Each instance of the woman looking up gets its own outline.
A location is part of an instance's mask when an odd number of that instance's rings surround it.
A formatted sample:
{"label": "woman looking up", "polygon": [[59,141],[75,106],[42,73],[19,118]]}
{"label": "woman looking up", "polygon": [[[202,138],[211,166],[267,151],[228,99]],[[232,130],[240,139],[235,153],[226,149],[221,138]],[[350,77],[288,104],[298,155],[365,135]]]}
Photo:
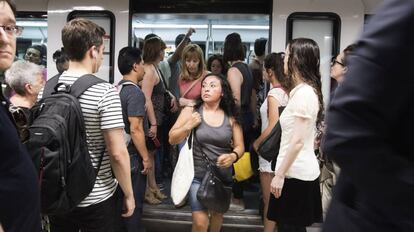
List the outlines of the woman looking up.
{"label": "woman looking up", "polygon": [[[201,204],[197,197],[197,192],[201,184],[203,178],[207,171],[207,165],[204,155],[217,166],[224,183],[232,183],[232,164],[241,157],[244,151],[242,130],[236,119],[237,110],[233,95],[227,81],[221,75],[209,74],[202,80],[201,98],[194,107],[185,107],[181,112],[176,122],[169,133],[169,142],[176,145],[182,141],[194,130],[193,151],[195,175],[188,194],[191,207],[193,224],[192,229],[193,232],[206,232],[210,226],[210,231],[215,232],[219,232],[223,221],[223,214],[212,211],[205,206]],[[211,216],[209,219],[209,212]]]}

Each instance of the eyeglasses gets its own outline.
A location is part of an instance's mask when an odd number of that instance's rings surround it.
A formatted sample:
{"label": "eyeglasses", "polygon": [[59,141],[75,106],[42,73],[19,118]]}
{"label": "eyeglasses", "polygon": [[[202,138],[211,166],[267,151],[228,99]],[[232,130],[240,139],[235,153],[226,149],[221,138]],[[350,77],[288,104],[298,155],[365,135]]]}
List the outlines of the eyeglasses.
{"label": "eyeglasses", "polygon": [[2,28],[8,36],[20,36],[23,30],[23,27],[22,27],[15,25],[0,25],[0,28]]}
{"label": "eyeglasses", "polygon": [[330,64],[332,66],[336,65],[334,64],[336,63],[342,66],[342,67],[346,67],[345,66],[343,63],[336,60],[336,57],[332,57]]}

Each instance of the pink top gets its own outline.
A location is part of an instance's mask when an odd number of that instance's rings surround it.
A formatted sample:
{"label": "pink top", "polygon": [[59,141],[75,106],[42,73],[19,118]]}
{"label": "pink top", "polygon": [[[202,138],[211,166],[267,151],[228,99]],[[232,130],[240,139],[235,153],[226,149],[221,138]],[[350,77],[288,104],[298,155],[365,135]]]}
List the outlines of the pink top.
{"label": "pink top", "polygon": [[[195,100],[199,98],[201,94],[201,80],[185,81],[179,79],[178,84],[179,84],[180,92],[180,96],[186,98],[186,99]],[[189,92],[184,96],[181,95],[187,91],[187,90],[192,84],[192,83],[196,81],[199,82],[195,84]],[[202,78],[201,76],[200,78]]]}

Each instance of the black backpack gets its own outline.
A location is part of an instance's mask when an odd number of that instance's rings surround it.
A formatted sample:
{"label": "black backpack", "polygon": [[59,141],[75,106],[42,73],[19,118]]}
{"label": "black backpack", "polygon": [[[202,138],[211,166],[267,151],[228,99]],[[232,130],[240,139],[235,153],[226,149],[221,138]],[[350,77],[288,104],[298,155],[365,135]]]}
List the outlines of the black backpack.
{"label": "black backpack", "polygon": [[31,110],[32,123],[29,128],[30,136],[26,144],[29,152],[39,173],[39,182],[41,194],[41,203],[42,213],[50,215],[62,214],[69,212],[73,209],[84,199],[89,195],[93,188],[102,161],[103,153],[100,157],[97,170],[92,165],[90,155],[87,147],[85,125],[78,97],[91,86],[105,81],[92,75],[84,75],[74,82],[72,86],[62,83],[58,84],[59,74],[46,82],[43,94],[42,99],[33,106]]}

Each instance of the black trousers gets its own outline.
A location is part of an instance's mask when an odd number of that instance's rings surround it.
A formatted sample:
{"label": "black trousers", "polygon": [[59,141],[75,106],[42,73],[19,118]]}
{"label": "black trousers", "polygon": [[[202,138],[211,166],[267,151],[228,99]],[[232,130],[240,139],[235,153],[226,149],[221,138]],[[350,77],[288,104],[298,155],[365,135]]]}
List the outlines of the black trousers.
{"label": "black trousers", "polygon": [[142,160],[139,154],[135,153],[130,154],[131,172],[131,178],[136,207],[131,217],[125,218],[121,216],[122,212],[123,203],[124,195],[119,185],[116,194],[115,193],[117,200],[118,222],[114,231],[119,232],[141,232],[144,228],[142,221],[143,205],[146,187],[146,176],[141,173],[143,169]]}
{"label": "black trousers", "polygon": [[306,232],[306,227],[300,226],[288,225],[282,224],[278,224],[277,227],[277,231],[280,232]]}
{"label": "black trousers", "polygon": [[115,216],[116,210],[114,197],[110,197],[110,198],[100,203],[86,207],[78,207],[69,213],[63,215],[53,216],[49,216],[51,225],[51,231],[56,232],[79,232],[79,230],[82,232],[113,232],[114,230]]}

